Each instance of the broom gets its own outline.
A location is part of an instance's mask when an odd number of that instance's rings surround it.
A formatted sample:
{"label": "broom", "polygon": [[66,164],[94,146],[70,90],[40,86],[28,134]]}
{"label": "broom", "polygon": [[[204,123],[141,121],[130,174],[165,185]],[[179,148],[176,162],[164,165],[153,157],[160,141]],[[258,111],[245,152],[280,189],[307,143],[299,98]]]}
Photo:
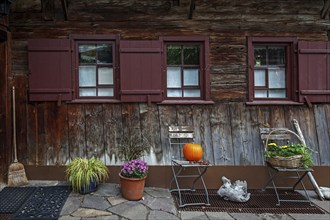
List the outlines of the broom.
{"label": "broom", "polygon": [[28,182],[23,164],[18,162],[17,157],[16,135],[16,118],[15,99],[15,87],[12,88],[13,110],[13,141],[14,155],[14,159],[13,163],[9,165],[8,172],[8,186],[19,186],[28,184]]}

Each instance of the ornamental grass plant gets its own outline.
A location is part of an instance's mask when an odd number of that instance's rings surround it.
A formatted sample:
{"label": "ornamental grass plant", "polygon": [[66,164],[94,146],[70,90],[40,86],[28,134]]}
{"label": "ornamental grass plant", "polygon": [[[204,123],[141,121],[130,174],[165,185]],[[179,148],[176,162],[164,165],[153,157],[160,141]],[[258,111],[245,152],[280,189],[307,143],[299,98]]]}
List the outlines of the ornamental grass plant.
{"label": "ornamental grass plant", "polygon": [[72,161],[70,163],[67,167],[66,170],[67,178],[71,184],[72,185],[72,189],[76,192],[80,192],[85,189],[89,188],[90,184],[103,182],[109,178],[109,173],[108,169],[104,163],[100,160],[94,157],[93,157],[89,159],[83,158],[76,158]]}

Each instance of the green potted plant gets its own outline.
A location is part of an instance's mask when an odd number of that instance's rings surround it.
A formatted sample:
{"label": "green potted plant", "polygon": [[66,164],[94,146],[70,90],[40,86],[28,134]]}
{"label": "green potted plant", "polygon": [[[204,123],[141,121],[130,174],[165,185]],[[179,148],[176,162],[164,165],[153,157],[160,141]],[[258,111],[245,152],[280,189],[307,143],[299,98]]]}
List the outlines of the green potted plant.
{"label": "green potted plant", "polygon": [[85,194],[93,192],[97,190],[97,184],[106,180],[109,178],[109,173],[108,169],[104,163],[99,159],[93,157],[89,159],[85,158],[76,158],[70,162],[66,169],[67,179],[71,183],[73,191],[78,192],[81,194]]}

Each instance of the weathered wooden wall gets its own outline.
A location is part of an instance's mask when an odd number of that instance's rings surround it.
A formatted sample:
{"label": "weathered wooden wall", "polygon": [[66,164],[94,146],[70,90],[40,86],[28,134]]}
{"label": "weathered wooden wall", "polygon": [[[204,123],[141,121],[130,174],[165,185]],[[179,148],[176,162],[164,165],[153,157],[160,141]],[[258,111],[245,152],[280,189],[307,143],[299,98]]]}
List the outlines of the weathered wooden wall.
{"label": "weathered wooden wall", "polygon": [[[172,6],[171,0],[113,0],[109,1],[97,0],[84,0],[68,1],[66,14],[62,8],[61,1],[31,0],[17,0],[13,6],[10,21],[12,36],[12,73],[15,81],[7,80],[18,88],[17,97],[17,111],[19,160],[28,165],[65,165],[73,157],[96,155],[105,160],[107,164],[119,164],[116,160],[115,146],[128,125],[127,113],[133,114],[132,125],[140,128],[142,133],[152,135],[154,145],[149,155],[145,159],[151,164],[169,164],[169,156],[167,136],[168,125],[194,125],[197,135],[197,139],[205,148],[205,158],[218,165],[254,165],[263,164],[262,151],[258,129],[267,125],[273,127],[282,126],[294,129],[290,119],[298,119],[308,144],[314,149],[322,153],[313,156],[316,164],[330,166],[330,104],[315,105],[310,109],[305,106],[246,106],[247,96],[247,36],[295,36],[301,40],[328,40],[329,19],[321,19],[320,14],[324,0],[294,0],[290,1],[258,0],[237,1],[227,0],[195,0],[196,5],[192,15],[192,19],[188,19],[190,0],[181,0],[181,6]],[[143,103],[137,104],[64,104],[58,106],[53,102],[29,103],[27,94],[28,80],[27,38],[68,38],[70,34],[118,34],[123,39],[157,39],[161,36],[205,35],[210,37],[210,51],[211,97],[215,104],[206,106],[198,105],[147,105]]]}
{"label": "weathered wooden wall", "polygon": [[204,148],[204,158],[217,165],[263,165],[263,146],[259,136],[259,127],[287,127],[294,130],[292,119],[297,119],[305,136],[308,146],[320,153],[312,155],[315,165],[330,165],[330,141],[329,137],[330,129],[330,105],[315,105],[310,109],[304,106],[247,106],[243,103],[236,102],[228,103],[218,103],[210,106],[190,105],[179,105],[175,106],[138,104],[63,104],[59,106],[55,103],[26,104],[21,106],[18,116],[20,137],[18,143],[20,155],[20,161],[30,165],[64,165],[77,156],[90,156],[94,155],[102,159],[109,165],[121,164],[117,157],[116,147],[126,132],[128,126],[137,128],[153,144],[149,154],[144,158],[150,165],[170,165],[170,160],[168,136],[168,125],[190,125],[195,126],[196,142],[201,143]]}

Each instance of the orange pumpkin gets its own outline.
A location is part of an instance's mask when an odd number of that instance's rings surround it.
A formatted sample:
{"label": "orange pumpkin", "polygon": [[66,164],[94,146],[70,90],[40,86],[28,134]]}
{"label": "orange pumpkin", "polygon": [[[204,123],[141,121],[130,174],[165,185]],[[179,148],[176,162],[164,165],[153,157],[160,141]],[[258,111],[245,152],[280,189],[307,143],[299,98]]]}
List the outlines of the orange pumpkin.
{"label": "orange pumpkin", "polygon": [[186,160],[191,161],[198,161],[202,158],[203,152],[203,150],[200,144],[192,143],[188,143],[184,145],[183,150],[183,154]]}

